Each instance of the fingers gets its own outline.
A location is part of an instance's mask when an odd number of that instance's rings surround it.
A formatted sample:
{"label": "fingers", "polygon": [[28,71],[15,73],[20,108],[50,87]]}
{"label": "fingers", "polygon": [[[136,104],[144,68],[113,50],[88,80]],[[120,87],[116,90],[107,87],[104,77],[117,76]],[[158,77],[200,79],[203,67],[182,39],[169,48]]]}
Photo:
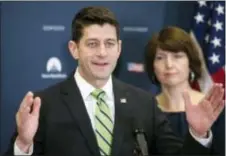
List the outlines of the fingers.
{"label": "fingers", "polygon": [[213,112],[218,106],[219,105],[220,105],[223,99],[224,95],[224,89],[221,87],[224,85],[217,83],[216,82],[208,92],[204,99],[203,100],[203,101],[207,100],[205,101],[209,101],[209,102],[212,106]]}
{"label": "fingers", "polygon": [[215,88],[213,92],[211,97],[210,98],[210,102],[213,103],[217,101],[219,99],[220,100],[223,98],[220,99],[219,96],[220,95],[222,94],[222,90],[221,92],[222,88],[222,84],[215,84]]}
{"label": "fingers", "polygon": [[28,92],[25,96],[24,99],[23,99],[19,109],[19,112],[23,112],[30,113],[33,115],[39,115],[40,108],[41,102],[41,101],[40,97],[35,97],[34,99],[33,95],[34,96],[32,92]]}
{"label": "fingers", "polygon": [[222,87],[222,84],[218,83],[215,83],[212,87],[208,92],[206,96],[205,95],[205,99],[210,101],[212,103],[217,99],[219,99],[219,95],[221,91]]}
{"label": "fingers", "polygon": [[211,97],[213,92],[214,92],[215,88],[216,88],[216,84],[213,84],[213,85],[207,93],[205,97],[204,98],[204,99],[209,100],[210,100]]}
{"label": "fingers", "polygon": [[200,102],[200,104],[203,109],[207,114],[210,119],[211,117],[211,121],[214,117],[214,115],[212,106],[210,102],[206,100],[203,100],[201,104]]}
{"label": "fingers", "polygon": [[225,100],[221,101],[217,108],[215,109],[213,113],[214,113],[215,120],[216,120],[224,108],[225,106],[225,101],[223,101]]}
{"label": "fingers", "polygon": [[33,109],[31,113],[32,115],[39,116],[40,109],[41,105],[41,101],[40,97],[36,97],[34,100]]}
{"label": "fingers", "polygon": [[23,99],[20,105],[20,109],[22,109],[32,104],[33,101],[30,99],[33,99],[33,93],[29,91],[28,93],[27,91],[27,93]]}
{"label": "fingers", "polygon": [[213,122],[217,119],[219,115],[222,111],[223,110],[225,105],[225,101],[224,100],[220,102],[217,106],[217,108],[213,109],[213,108],[210,102],[206,100],[205,100],[201,103],[200,104],[205,112],[206,112],[208,116]]}
{"label": "fingers", "polygon": [[214,84],[214,87],[212,93],[210,94],[209,101],[212,103],[217,95],[219,90],[218,85],[216,84]]}
{"label": "fingers", "polygon": [[217,95],[216,96],[216,97],[212,103],[212,106],[214,110],[220,105],[221,105],[222,102],[224,97],[224,89],[223,88],[219,88],[219,91]]}
{"label": "fingers", "polygon": [[211,104],[214,112],[222,103],[222,101],[224,97],[224,89],[222,88],[222,84],[215,84],[215,88],[210,97],[209,101]]}
{"label": "fingers", "polygon": [[23,111],[21,112],[25,111],[28,111],[30,109],[29,106],[30,108],[33,102],[33,93],[29,91],[25,96],[22,101],[20,106],[19,111]]}

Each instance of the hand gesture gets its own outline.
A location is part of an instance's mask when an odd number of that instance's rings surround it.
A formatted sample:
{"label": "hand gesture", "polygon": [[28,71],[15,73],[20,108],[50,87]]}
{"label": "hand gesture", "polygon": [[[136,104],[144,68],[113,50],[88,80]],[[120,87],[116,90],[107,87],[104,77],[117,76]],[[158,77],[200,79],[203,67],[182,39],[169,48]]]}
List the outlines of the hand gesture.
{"label": "hand gesture", "polygon": [[222,84],[214,84],[207,94],[201,101],[199,104],[195,105],[192,104],[189,94],[186,92],[183,93],[183,97],[185,101],[185,105],[186,117],[189,125],[192,131],[196,136],[201,137],[205,136],[212,125],[218,117],[224,107],[224,99],[223,101],[224,93],[224,89],[222,88]]}
{"label": "hand gesture", "polygon": [[37,131],[38,127],[39,119],[39,115],[41,103],[41,99],[38,97],[34,98],[32,92],[28,92],[24,98],[16,115],[16,119],[17,129],[18,133],[17,142],[21,148],[26,146],[30,146],[33,142],[33,139]]}

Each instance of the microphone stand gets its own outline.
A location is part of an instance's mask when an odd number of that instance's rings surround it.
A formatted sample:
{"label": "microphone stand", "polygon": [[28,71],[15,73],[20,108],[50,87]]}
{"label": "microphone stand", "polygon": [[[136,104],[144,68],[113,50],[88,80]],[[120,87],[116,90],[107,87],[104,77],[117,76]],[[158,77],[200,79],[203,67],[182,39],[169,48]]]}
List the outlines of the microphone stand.
{"label": "microphone stand", "polygon": [[147,144],[145,138],[144,130],[142,129],[137,129],[134,131],[135,143],[135,148],[133,152],[133,155],[136,156],[148,156],[148,154],[147,147],[143,147],[143,146],[147,146],[148,145],[143,145],[142,142],[146,144]]}

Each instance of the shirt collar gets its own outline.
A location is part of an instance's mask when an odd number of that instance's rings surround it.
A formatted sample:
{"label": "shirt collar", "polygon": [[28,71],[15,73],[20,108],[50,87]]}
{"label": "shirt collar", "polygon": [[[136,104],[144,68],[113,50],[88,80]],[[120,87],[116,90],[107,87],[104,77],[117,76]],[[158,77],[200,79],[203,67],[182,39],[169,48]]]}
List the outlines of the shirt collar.
{"label": "shirt collar", "polygon": [[[80,74],[78,70],[78,68],[77,68],[74,75],[75,80],[80,91],[82,96],[83,100],[85,100],[89,97],[90,93],[94,91],[96,88],[93,86],[83,78]],[[114,99],[113,94],[113,92],[112,77],[111,75],[107,82],[101,89],[104,91],[105,91],[106,95],[106,100],[112,100]]]}

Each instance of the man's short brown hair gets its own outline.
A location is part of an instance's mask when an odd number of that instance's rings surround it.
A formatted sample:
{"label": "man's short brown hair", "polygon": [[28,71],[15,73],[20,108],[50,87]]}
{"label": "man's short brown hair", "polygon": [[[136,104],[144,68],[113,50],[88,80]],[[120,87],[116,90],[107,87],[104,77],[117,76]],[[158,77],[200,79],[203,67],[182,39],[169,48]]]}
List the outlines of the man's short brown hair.
{"label": "man's short brown hair", "polygon": [[114,14],[108,9],[104,7],[86,7],[82,9],[81,9],[75,16],[72,22],[72,40],[76,41],[74,42],[79,42],[83,35],[83,29],[88,26],[95,24],[101,25],[108,24],[115,26],[117,35],[117,39],[119,39],[119,24]]}

